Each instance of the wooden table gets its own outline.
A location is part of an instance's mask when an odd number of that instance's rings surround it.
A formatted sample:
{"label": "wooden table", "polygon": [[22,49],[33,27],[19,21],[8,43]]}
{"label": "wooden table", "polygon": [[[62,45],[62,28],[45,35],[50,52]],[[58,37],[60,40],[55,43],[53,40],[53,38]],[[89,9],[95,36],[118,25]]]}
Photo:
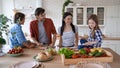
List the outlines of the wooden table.
{"label": "wooden table", "polygon": [[[34,56],[41,51],[39,50],[41,49],[35,48],[33,49],[24,49],[24,55],[19,57],[10,57],[6,55],[2,57],[0,57],[0,68],[10,68],[8,67],[16,63],[23,61],[32,61],[33,60],[33,56]],[[43,65],[44,63],[45,68],[69,68],[68,64],[67,66],[65,66],[61,63],[61,59],[60,56],[56,55],[58,56],[55,56],[53,60],[48,62],[44,62]],[[107,50],[111,52],[112,53],[114,57],[114,61],[111,63],[109,63],[111,67],[112,68],[120,68],[120,56],[114,52],[110,49],[107,48]]]}

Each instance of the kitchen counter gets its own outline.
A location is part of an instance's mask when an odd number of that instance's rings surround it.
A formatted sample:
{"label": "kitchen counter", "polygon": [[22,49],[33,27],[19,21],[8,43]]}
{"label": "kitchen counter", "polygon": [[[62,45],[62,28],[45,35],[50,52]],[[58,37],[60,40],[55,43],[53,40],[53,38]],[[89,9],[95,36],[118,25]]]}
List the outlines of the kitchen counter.
{"label": "kitchen counter", "polygon": [[[37,55],[36,54],[40,52],[40,49],[36,48],[32,49],[24,49],[24,55],[19,57],[10,57],[6,55],[1,57],[0,58],[0,68],[10,68],[8,67],[16,63],[23,61],[33,61],[33,56]],[[42,63],[44,64],[45,68],[69,68],[69,65],[65,66],[62,64],[61,59],[59,55],[57,55],[57,57],[56,55],[52,61],[44,62]],[[114,59],[112,63],[109,63],[111,67],[112,68],[120,68],[120,56],[110,49],[108,48],[105,49],[109,51],[113,54],[114,58]]]}
{"label": "kitchen counter", "polygon": [[120,37],[103,37],[103,40],[120,40]]}

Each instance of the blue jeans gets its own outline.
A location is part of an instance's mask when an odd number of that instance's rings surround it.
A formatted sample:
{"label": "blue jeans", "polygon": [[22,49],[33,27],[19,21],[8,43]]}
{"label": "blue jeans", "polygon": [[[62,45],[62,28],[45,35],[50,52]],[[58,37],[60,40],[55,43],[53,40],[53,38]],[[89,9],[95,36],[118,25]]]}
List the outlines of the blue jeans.
{"label": "blue jeans", "polygon": [[78,49],[85,48],[85,47],[88,48],[93,48],[95,46],[91,45],[87,46],[81,44],[87,43],[85,42],[89,42],[85,39],[81,39],[80,41],[81,45],[78,46]]}

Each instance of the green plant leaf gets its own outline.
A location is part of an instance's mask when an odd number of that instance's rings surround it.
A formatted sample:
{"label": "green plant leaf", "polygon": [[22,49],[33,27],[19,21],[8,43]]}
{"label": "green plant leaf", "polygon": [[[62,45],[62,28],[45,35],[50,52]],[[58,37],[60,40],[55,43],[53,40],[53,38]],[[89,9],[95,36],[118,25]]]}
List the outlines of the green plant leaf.
{"label": "green plant leaf", "polygon": [[65,9],[65,7],[69,5],[69,3],[73,3],[74,2],[70,0],[66,0],[63,5],[62,14],[63,16]]}
{"label": "green plant leaf", "polygon": [[0,37],[0,44],[6,44],[6,42],[4,38]]}
{"label": "green plant leaf", "polygon": [[[8,17],[3,14],[0,14],[0,30],[1,32],[5,32],[6,35],[7,33],[6,29],[8,29],[9,25],[7,25],[7,22],[12,20],[8,19],[10,18],[6,18]],[[0,37],[2,35],[1,33]]]}

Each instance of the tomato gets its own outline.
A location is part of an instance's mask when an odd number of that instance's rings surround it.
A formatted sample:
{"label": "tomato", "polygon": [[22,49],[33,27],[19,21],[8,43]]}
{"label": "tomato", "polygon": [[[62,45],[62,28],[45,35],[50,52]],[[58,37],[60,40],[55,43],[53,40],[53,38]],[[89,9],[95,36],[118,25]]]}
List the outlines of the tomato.
{"label": "tomato", "polygon": [[93,56],[88,56],[88,58],[93,58]]}
{"label": "tomato", "polygon": [[81,58],[88,58],[88,56],[86,55],[81,55]]}
{"label": "tomato", "polygon": [[84,51],[85,49],[87,53],[90,53],[90,48],[84,48]]}
{"label": "tomato", "polygon": [[80,58],[80,54],[73,54],[72,57],[74,60],[76,58]]}

